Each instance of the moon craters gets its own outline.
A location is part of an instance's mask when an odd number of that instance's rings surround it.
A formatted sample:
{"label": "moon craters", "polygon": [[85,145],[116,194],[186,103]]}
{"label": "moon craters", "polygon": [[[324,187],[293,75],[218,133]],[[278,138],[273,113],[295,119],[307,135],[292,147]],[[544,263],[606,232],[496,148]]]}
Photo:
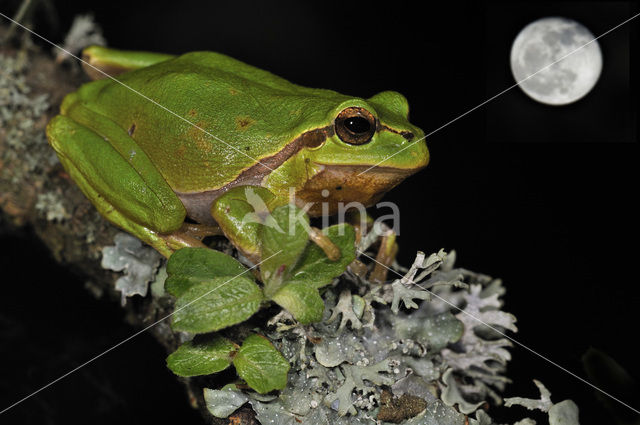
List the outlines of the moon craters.
{"label": "moon craters", "polygon": [[573,102],[584,96],[593,88],[599,77],[602,66],[602,56],[597,42],[589,30],[579,23],[566,18],[552,17],[535,21],[525,27],[516,38],[511,49],[511,68],[516,81],[522,81],[520,86],[527,95],[540,102],[553,105],[561,105]]}

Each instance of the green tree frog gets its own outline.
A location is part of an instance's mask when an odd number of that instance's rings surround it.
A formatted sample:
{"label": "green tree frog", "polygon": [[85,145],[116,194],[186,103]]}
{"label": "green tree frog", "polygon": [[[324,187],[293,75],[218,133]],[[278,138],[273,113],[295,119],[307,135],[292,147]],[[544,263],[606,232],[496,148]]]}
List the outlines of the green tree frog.
{"label": "green tree frog", "polygon": [[[221,230],[248,258],[258,259],[260,251],[253,227],[241,221],[246,212],[247,185],[271,208],[288,203],[293,193],[299,206],[312,204],[308,211],[311,216],[336,213],[339,203],[359,202],[369,207],[405,178],[426,166],[429,158],[423,131],[408,122],[408,101],[398,92],[385,91],[366,99],[345,95],[329,90],[303,87],[219,53],[193,52],[179,56],[118,50],[93,46],[83,51],[84,59],[91,65],[118,79],[104,78],[89,82],[64,98],[60,112],[47,126],[48,138],[68,173],[98,210],[111,222],[141,239],[167,257],[182,246],[199,246],[201,236]],[[90,76],[105,77],[90,67]],[[384,160],[383,164],[361,174],[366,169]]]}

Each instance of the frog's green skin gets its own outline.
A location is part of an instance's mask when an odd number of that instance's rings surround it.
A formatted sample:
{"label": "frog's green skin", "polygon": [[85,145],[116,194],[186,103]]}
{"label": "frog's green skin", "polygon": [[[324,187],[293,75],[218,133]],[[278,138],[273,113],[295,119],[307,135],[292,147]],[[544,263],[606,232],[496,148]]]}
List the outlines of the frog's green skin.
{"label": "frog's green skin", "polygon": [[[47,126],[48,137],[66,169],[87,196],[110,221],[141,238],[167,256],[175,249],[192,243],[179,232],[186,216],[200,223],[218,224],[232,241],[244,229],[224,216],[234,214],[222,195],[234,187],[250,185],[262,187],[272,195],[270,205],[287,204],[292,187],[300,207],[307,202],[327,202],[333,214],[339,202],[357,201],[369,206],[387,191],[428,163],[428,152],[420,129],[408,123],[408,101],[399,93],[387,91],[366,99],[343,95],[329,90],[301,87],[274,75],[221,54],[210,52],[196,52],[175,56],[92,47],[85,51],[85,58],[107,72],[120,73],[118,80],[104,79],[88,83],[64,98],[60,113]],[[358,145],[344,143],[336,132],[334,122],[339,113],[349,107],[356,107],[375,116],[376,130],[369,142]],[[318,203],[309,210],[311,216],[324,213]],[[388,157],[384,163],[364,174],[358,174]],[[246,252],[255,252],[258,247],[241,247]]]}

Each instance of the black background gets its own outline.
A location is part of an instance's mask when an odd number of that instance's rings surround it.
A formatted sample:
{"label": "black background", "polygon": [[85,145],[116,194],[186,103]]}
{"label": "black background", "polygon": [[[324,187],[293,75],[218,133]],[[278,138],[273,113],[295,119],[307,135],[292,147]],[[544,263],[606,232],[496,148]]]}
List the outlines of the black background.
{"label": "black background", "polygon": [[[637,272],[638,217],[637,192],[638,147],[636,57],[638,21],[634,21],[599,40],[604,59],[602,78],[589,95],[575,104],[554,108],[533,102],[517,87],[427,138],[433,159],[429,167],[394,190],[384,199],[398,203],[402,212],[400,262],[409,264],[416,250],[456,249],[460,266],[502,278],[507,288],[505,309],[519,317],[517,340],[582,377],[580,357],[591,345],[611,354],[638,379],[640,370],[633,344],[637,336],[637,310],[640,300]],[[523,26],[539,17],[559,15],[579,20],[597,36],[639,11],[637,3],[571,2],[537,3],[447,3],[423,5],[393,1],[379,7],[370,2],[284,2],[272,3],[168,1],[115,3],[74,1],[56,2],[62,28],[68,28],[75,13],[93,12],[112,47],[178,53],[195,50],[217,50],[303,85],[328,88],[364,97],[386,89],[401,91],[410,100],[412,121],[429,133],[513,84],[508,62],[511,42]],[[3,237],[0,264],[3,276],[0,328],[2,364],[0,370],[0,409],[137,331],[122,324],[119,306],[94,300],[78,280],[54,264],[42,247],[32,239]],[[1,416],[1,423],[103,423],[200,422],[164,363],[165,352],[144,334]],[[522,348],[515,347],[508,374],[515,382],[505,391],[505,396],[538,396],[531,379],[537,378],[547,385],[555,402],[571,397],[581,409],[581,424],[611,423],[588,386]],[[36,29],[57,43],[63,38],[48,25],[42,11],[36,15]],[[513,421],[528,414],[523,408],[493,410],[494,418]],[[624,400],[639,409],[640,400]]]}

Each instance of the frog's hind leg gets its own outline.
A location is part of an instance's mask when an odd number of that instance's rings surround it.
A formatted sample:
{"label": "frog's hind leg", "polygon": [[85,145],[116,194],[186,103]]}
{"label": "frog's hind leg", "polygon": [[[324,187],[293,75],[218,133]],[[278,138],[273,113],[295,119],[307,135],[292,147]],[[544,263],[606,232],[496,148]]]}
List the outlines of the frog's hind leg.
{"label": "frog's hind leg", "polygon": [[213,236],[224,235],[224,234],[220,226],[216,225],[212,225],[197,223],[190,223],[186,222],[181,226],[181,231],[185,234],[194,237],[198,239],[202,239],[209,236]]}
{"label": "frog's hind leg", "polygon": [[180,232],[186,215],[185,208],[150,160],[125,131],[112,122],[84,108],[73,112],[73,118],[60,115],[54,118],[47,127],[47,134],[63,165],[69,174],[102,215],[114,224],[144,241],[168,258],[174,251],[185,246],[202,246],[201,242],[195,238]]}
{"label": "frog's hind leg", "polygon": [[340,248],[332,242],[330,238],[324,234],[322,232],[319,228],[311,227],[311,231],[309,235],[311,241],[320,247],[324,252],[327,257],[332,261],[336,261],[340,259],[341,255]]}
{"label": "frog's hind leg", "polygon": [[[388,272],[396,257],[398,250],[398,245],[396,241],[396,233],[391,229],[387,229],[382,235],[378,235],[380,242],[373,269],[369,275],[369,280],[378,283],[386,282]],[[366,213],[363,214],[359,211],[349,212],[348,218],[348,222],[353,225],[356,230],[356,244],[359,245],[361,240],[367,233],[371,231],[374,224],[373,218]],[[351,265],[352,270],[356,270],[362,276],[366,275],[366,266],[357,259]]]}
{"label": "frog's hind leg", "polygon": [[378,283],[386,282],[388,272],[398,252],[398,245],[396,242],[396,233],[390,229],[389,232],[381,237],[380,244],[376,258],[374,268],[369,277],[370,281]]}
{"label": "frog's hind leg", "polygon": [[113,77],[129,71],[145,67],[174,58],[176,56],[165,54],[147,52],[119,50],[95,45],[85,48],[82,52],[83,67],[88,76],[94,80],[102,79],[109,76]]}
{"label": "frog's hind leg", "polygon": [[76,168],[68,161],[61,159],[61,161],[68,173],[100,213],[104,217],[111,222],[127,232],[137,237],[146,243],[152,246],[159,252],[167,258],[176,250],[186,246],[200,246],[201,244],[198,240],[186,238],[179,232],[172,233],[164,235],[131,221],[96,192],[91,185],[82,175],[78,173]]}

